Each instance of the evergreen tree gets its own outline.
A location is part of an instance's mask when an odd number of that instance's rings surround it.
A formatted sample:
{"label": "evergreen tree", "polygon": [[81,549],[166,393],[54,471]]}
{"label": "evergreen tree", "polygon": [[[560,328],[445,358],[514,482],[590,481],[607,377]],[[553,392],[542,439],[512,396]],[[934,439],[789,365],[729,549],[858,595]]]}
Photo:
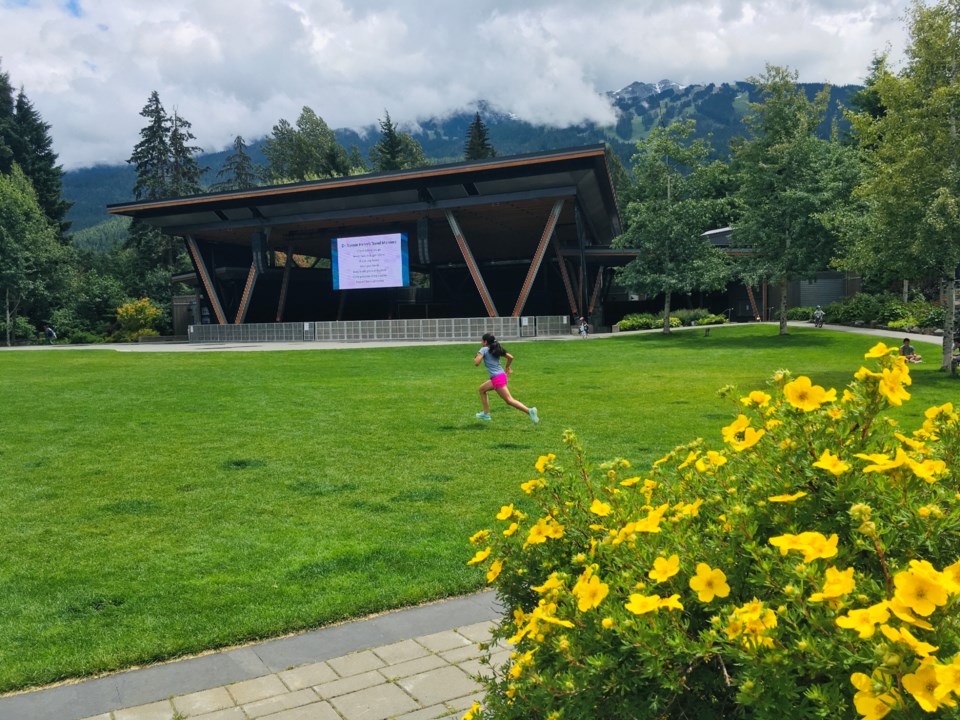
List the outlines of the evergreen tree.
{"label": "evergreen tree", "polygon": [[480,116],[478,111],[469,127],[467,137],[464,148],[464,158],[466,161],[487,159],[494,158],[497,153],[489,141],[488,131]]}
{"label": "evergreen tree", "polygon": [[161,102],[157,91],[153,91],[140,114],[149,121],[140,132],[141,138],[127,162],[135,166],[137,177],[134,187],[134,196],[136,200],[156,200],[169,197],[170,150],[170,135],[172,123]]}
{"label": "evergreen tree", "polygon": [[14,161],[13,147],[16,143],[15,138],[15,116],[14,91],[7,72],[0,71],[0,174],[7,174],[11,172]]}
{"label": "evergreen tree", "polygon": [[169,140],[170,158],[169,184],[166,193],[169,197],[179,197],[201,193],[203,189],[200,180],[201,176],[208,168],[201,168],[194,156],[203,152],[202,148],[187,144],[195,138],[191,130],[192,125],[175,111],[171,120],[171,128]]}
{"label": "evergreen tree", "polygon": [[423,167],[428,163],[421,145],[411,136],[398,130],[390,117],[389,112],[385,111],[385,119],[379,121],[381,132],[381,139],[369,150],[370,158],[375,172],[385,172]]}
{"label": "evergreen tree", "polygon": [[64,173],[62,167],[56,164],[58,155],[52,150],[52,139],[49,134],[50,125],[45,123],[21,89],[17,96],[14,116],[15,134],[18,139],[18,147],[15,152],[17,162],[34,187],[40,207],[62,236],[68,230],[70,223],[66,221],[66,215],[72,204],[62,199],[62,181]]}
{"label": "evergreen tree", "polygon": [[786,334],[787,287],[792,279],[813,279],[818,271],[826,269],[834,254],[838,237],[825,220],[839,205],[848,201],[857,177],[857,169],[851,149],[817,138],[816,131],[826,109],[830,88],[824,88],[812,102],[796,83],[796,73],[785,68],[768,65],[764,75],[757,80],[761,102],[751,103],[746,122],[753,136],[738,147],[736,157],[740,181],[738,199],[742,212],[735,230],[738,245],[751,248],[752,252],[742,260],[744,276],[750,283],[769,282],[780,284],[780,334]]}
{"label": "evergreen tree", "polygon": [[256,164],[252,160],[246,150],[247,146],[244,137],[237,135],[233,144],[234,152],[226,158],[223,166],[217,174],[218,182],[212,185],[210,190],[216,192],[245,190],[257,187],[259,174]]}

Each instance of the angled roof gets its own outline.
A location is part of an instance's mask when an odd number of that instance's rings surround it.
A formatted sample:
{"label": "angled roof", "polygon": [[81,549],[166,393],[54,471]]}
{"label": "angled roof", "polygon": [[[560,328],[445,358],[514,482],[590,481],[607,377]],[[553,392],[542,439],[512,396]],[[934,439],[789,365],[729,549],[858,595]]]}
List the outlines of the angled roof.
{"label": "angled roof", "polygon": [[[295,251],[320,257],[329,254],[329,238],[365,229],[411,226],[424,219],[436,221],[430,233],[444,232],[445,213],[452,210],[472,246],[488,258],[513,257],[526,252],[528,235],[536,242],[552,205],[559,199],[576,201],[566,202],[556,232],[561,245],[578,245],[575,206],[579,206],[590,244],[606,246],[622,231],[603,144],[584,147],[432,166],[412,170],[362,175],[154,201],[121,203],[108,206],[109,213],[136,218],[169,234],[200,237],[213,241],[249,245],[252,233],[270,227],[270,246],[293,247]],[[431,260],[442,263],[446,258],[433,252]]]}

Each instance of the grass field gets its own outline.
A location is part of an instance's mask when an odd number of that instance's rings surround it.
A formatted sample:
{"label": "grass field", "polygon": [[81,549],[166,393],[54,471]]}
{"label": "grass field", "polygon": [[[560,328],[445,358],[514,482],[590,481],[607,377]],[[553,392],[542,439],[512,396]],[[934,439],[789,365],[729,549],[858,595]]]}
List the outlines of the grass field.
{"label": "grass field", "polygon": [[[781,339],[772,327],[743,326],[672,334],[641,334],[601,339],[506,344],[516,359],[510,387],[515,397],[540,409],[540,427],[493,397],[491,424],[473,419],[480,407],[475,389],[487,376],[471,363],[478,344],[332,351],[133,353],[93,350],[0,353],[0,692],[228,645],[477,589],[483,574],[464,565],[473,552],[465,539],[518,494],[538,455],[559,449],[562,430],[574,428],[595,461],[619,455],[643,466],[677,444],[701,435],[716,443],[733,410],[715,395],[728,382],[747,390],[759,388],[774,370],[785,367],[827,386],[845,386],[876,338],[800,329]],[[914,366],[913,402],[896,413],[911,428],[932,403],[960,402],[960,383],[929,365]]]}

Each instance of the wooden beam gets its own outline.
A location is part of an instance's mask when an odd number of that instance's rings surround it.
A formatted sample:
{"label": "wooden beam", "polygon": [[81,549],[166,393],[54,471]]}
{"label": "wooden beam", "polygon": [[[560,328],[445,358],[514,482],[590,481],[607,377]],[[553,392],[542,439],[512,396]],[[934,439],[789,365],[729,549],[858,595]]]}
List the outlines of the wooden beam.
{"label": "wooden beam", "polygon": [[560,250],[558,242],[554,240],[553,244],[556,254],[562,280],[565,288],[570,309],[573,316],[578,317],[579,315],[577,308],[574,292],[567,269],[565,260]]}
{"label": "wooden beam", "polygon": [[234,324],[242,324],[245,320],[249,307],[254,287],[259,274],[256,261],[252,261],[248,274],[244,289],[235,319]]}
{"label": "wooden beam", "polygon": [[227,325],[225,315],[220,302],[213,285],[210,274],[206,267],[198,246],[195,240],[192,236],[188,235],[186,238],[186,244],[196,267],[202,283],[206,292],[208,300],[211,304],[219,325]]}
{"label": "wooden beam", "polygon": [[449,209],[445,214],[449,225],[460,248],[472,278],[480,294],[481,298],[490,317],[499,317],[492,298],[481,274],[478,266],[455,217]]}
{"label": "wooden beam", "polygon": [[559,198],[554,204],[548,217],[542,236],[532,259],[531,264],[523,284],[516,304],[512,314],[513,317],[519,317],[524,308],[534,281],[541,265],[548,244],[552,237],[563,206],[564,200]]}
{"label": "wooden beam", "polygon": [[293,263],[293,246],[288,246],[286,253],[286,259],[282,281],[278,305],[278,309],[276,315],[276,322],[282,322],[288,290],[291,271]]}
{"label": "wooden beam", "polygon": [[588,315],[592,314],[598,298],[602,283],[604,268],[600,267],[596,278],[594,288],[591,297],[587,312]]}

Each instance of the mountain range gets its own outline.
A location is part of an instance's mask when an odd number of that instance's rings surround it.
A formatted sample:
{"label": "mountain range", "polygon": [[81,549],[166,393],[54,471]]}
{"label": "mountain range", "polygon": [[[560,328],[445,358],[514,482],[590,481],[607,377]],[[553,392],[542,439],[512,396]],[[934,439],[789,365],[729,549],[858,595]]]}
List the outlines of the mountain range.
{"label": "mountain range", "polygon": [[[554,127],[547,124],[535,125],[518,119],[508,113],[494,111],[482,102],[478,108],[497,154],[503,156],[606,142],[628,166],[637,142],[658,125],[666,125],[678,118],[696,119],[698,136],[708,138],[720,157],[728,155],[731,138],[747,134],[742,120],[750,102],[759,101],[757,86],[749,82],[696,85],[681,85],[668,79],[653,83],[637,82],[607,94],[618,115],[616,125],[604,126],[588,123],[566,127]],[[80,246],[88,233],[79,232],[110,219],[105,209],[108,204],[126,202],[131,199],[135,176],[132,166],[100,166],[66,172],[63,179],[63,197],[74,204],[68,217]],[[475,111],[422,121],[414,128],[404,128],[420,143],[431,162],[443,163],[462,160],[464,142]],[[842,130],[845,124],[842,108],[850,106],[850,98],[861,86],[832,86],[828,110],[819,131],[825,138],[837,120]],[[347,150],[356,145],[364,158],[379,138],[379,130],[372,125],[360,131],[341,128],[335,131],[339,141]],[[204,177],[208,183],[214,182],[226,158],[233,152],[229,150],[201,155],[198,159],[201,165],[209,168]],[[265,163],[259,140],[249,142],[248,151],[255,162]],[[816,84],[798,84],[811,99],[822,87]]]}

